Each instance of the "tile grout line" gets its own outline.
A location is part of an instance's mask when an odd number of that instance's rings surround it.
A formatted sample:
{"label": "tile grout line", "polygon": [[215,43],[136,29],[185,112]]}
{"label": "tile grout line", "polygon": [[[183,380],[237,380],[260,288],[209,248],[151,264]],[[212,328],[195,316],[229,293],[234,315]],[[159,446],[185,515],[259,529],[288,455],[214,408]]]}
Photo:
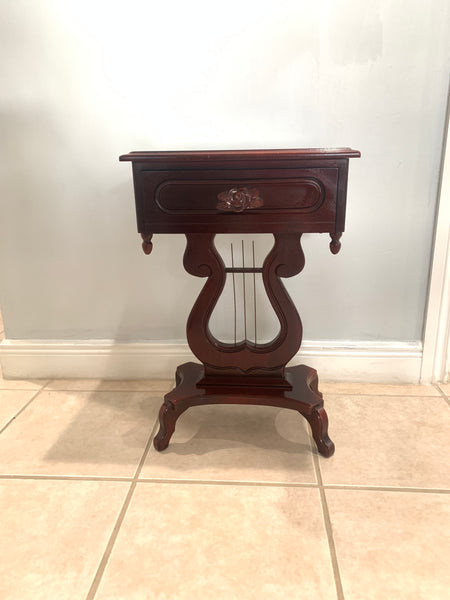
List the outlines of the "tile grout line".
{"label": "tile grout line", "polygon": [[40,391],[54,392],[59,393],[69,392],[74,393],[74,392],[87,393],[153,393],[159,395],[162,390],[142,389],[108,389],[97,389],[93,388],[87,389],[69,388],[56,389],[50,388],[46,385]]}
{"label": "tile grout line", "polygon": [[375,393],[370,393],[364,392],[360,393],[354,392],[334,392],[330,391],[328,392],[324,392],[324,394],[336,396],[342,396],[351,397],[355,396],[360,397],[372,397],[397,398],[434,398],[439,397],[440,393],[430,394],[413,394],[409,393],[403,394],[386,394],[381,392]]}
{"label": "tile grout line", "polygon": [[48,475],[44,474],[4,474],[0,473],[0,480],[9,480],[13,479],[26,480],[60,481],[93,481],[116,482],[132,482],[133,478],[129,477],[99,476],[90,476],[88,475],[82,476]]}
{"label": "tile grout line", "polygon": [[330,489],[331,490],[362,491],[366,491],[370,492],[375,491],[401,493],[409,493],[413,494],[417,493],[438,494],[450,494],[450,488],[439,488],[401,487],[377,486],[373,485],[369,486],[342,484],[326,484],[322,486],[324,490]]}
{"label": "tile grout line", "polygon": [[123,504],[120,511],[112,532],[107,544],[101,560],[98,567],[85,600],[93,600],[98,590],[99,585],[105,570],[116,540],[130,503],[136,487],[136,482],[132,481]]}
{"label": "tile grout line", "polygon": [[149,484],[154,483],[162,484],[195,485],[226,486],[257,487],[279,487],[283,488],[287,487],[310,488],[318,488],[317,483],[287,482],[256,481],[234,480],[213,480],[191,479],[179,479],[157,478],[139,478],[139,483]]}
{"label": "tile grout line", "polygon": [[[24,412],[27,407],[36,399],[43,390],[43,388],[36,390],[36,392],[24,405],[0,430],[0,434],[3,433],[8,426],[23,412]],[[20,391],[22,390],[17,390]]]}
{"label": "tile grout line", "polygon": [[[234,486],[249,487],[270,487],[319,489],[319,484],[312,482],[253,481],[237,480],[219,480],[187,479],[147,477],[138,479],[137,483],[147,484],[186,485]],[[431,488],[372,485],[335,484],[329,483],[322,486],[324,490],[369,491],[374,491],[413,494],[421,493],[426,494],[450,494],[450,488]],[[133,483],[134,477],[81,475],[75,476],[36,474],[0,474],[0,480],[15,480],[76,481],[121,482]]]}
{"label": "tile grout line", "polygon": [[85,600],[93,600],[97,592],[120,530],[126,515],[128,509],[137,486],[139,475],[142,469],[150,449],[158,422],[157,420],[150,432],[149,438],[132,480],[131,484],[117,519],[112,532],[93,580]]}
{"label": "tile grout line", "polygon": [[450,406],[450,400],[445,393],[439,386],[439,384],[433,384],[434,386],[437,390],[442,398],[444,399],[448,406]]}
{"label": "tile grout line", "polygon": [[321,503],[322,511],[328,543],[336,591],[336,596],[337,600],[345,600],[337,555],[332,526],[331,519],[320,469],[319,458],[314,448],[313,453],[313,462],[316,474]]}
{"label": "tile grout line", "polygon": [[308,488],[318,489],[322,487],[324,490],[331,489],[354,491],[376,491],[406,493],[450,494],[450,488],[431,488],[409,487],[395,487],[371,485],[329,484],[320,484],[312,482],[288,482],[229,480],[217,480],[153,478],[148,477],[139,479],[139,483],[149,484],[153,483],[164,484],[203,485],[232,486],[255,487],[285,487]]}

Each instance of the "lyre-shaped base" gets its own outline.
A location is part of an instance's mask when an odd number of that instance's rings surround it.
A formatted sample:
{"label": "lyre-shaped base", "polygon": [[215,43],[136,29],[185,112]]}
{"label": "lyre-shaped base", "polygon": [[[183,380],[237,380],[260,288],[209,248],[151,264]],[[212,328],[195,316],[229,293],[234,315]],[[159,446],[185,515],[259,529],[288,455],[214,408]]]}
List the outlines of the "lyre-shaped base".
{"label": "lyre-shaped base", "polygon": [[[177,385],[166,397],[160,411],[160,429],[154,440],[155,449],[162,450],[166,448],[173,433],[177,419],[187,408],[198,405],[220,403],[268,405],[296,410],[308,420],[319,452],[327,458],[333,454],[334,446],[327,434],[327,416],[323,406],[322,394],[318,391],[317,374],[314,369],[302,365],[285,369],[286,365],[298,351],[302,336],[302,324],[295,306],[281,281],[281,277],[291,277],[301,271],[305,261],[300,242],[301,233],[274,233],[274,247],[267,256],[261,269],[265,290],[280,323],[280,331],[273,341],[262,344],[251,344],[246,340],[238,344],[225,344],[215,338],[209,328],[209,320],[224,287],[227,270],[214,245],[214,233],[186,233],[187,245],[184,257],[184,266],[191,275],[208,278],[189,316],[187,327],[187,338],[192,351],[203,364],[187,363],[178,367],[176,377]],[[246,273],[244,266],[240,272]]]}
{"label": "lyre-shaped base", "polygon": [[224,288],[227,270],[223,261],[214,244],[215,233],[194,234],[188,233],[183,267],[191,274],[198,277],[206,277],[207,280],[192,309],[187,324],[187,337],[190,348],[195,355],[209,370],[220,371],[233,375],[237,372],[249,375],[259,375],[265,371],[270,376],[275,370],[281,377],[285,366],[297,352],[301,344],[302,334],[302,324],[296,308],[280,278],[292,277],[303,269],[305,261],[301,245],[301,233],[274,233],[274,246],[265,259],[261,272],[266,293],[280,324],[279,334],[270,342],[261,344],[251,344],[246,340],[238,344],[228,344],[221,342],[213,336],[209,328],[209,321],[220,296]]}

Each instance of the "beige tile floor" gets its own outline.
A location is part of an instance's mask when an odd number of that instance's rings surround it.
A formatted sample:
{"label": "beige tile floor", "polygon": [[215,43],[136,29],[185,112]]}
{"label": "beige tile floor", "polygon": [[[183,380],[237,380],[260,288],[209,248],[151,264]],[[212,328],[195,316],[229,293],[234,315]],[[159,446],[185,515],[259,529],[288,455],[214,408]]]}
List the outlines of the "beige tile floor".
{"label": "beige tile floor", "polygon": [[217,406],[191,408],[180,419],[168,450],[158,454],[151,446],[162,396],[171,386],[170,381],[0,381],[0,599],[5,600],[135,600],[192,600],[196,598],[220,600],[373,600],[448,600],[450,587],[450,438],[450,386],[406,386],[322,383],[332,436],[338,450],[327,460],[315,453],[306,422],[293,412],[267,407]]}

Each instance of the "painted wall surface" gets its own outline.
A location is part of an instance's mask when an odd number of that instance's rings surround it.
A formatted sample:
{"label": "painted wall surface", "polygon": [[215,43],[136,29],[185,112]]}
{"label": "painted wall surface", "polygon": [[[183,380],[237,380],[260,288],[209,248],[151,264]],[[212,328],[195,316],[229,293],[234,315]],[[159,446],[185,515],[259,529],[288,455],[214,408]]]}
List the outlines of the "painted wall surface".
{"label": "painted wall surface", "polygon": [[[7,339],[57,339],[183,340],[186,317],[202,283],[182,271],[183,236],[155,236],[152,256],[143,256],[136,229],[130,164],[118,163],[118,155],[132,150],[319,147],[350,146],[360,150],[363,157],[350,163],[347,226],[340,255],[331,256],[326,235],[304,235],[306,266],[303,274],[286,283],[302,314],[305,339],[368,340],[419,340],[422,336],[448,80],[450,5],[447,0],[379,0],[277,1],[256,0],[128,1],[3,0],[0,6],[0,204],[0,297]],[[214,322],[215,332],[227,337],[233,308],[225,301]],[[263,317],[262,333],[270,331],[270,317]]]}

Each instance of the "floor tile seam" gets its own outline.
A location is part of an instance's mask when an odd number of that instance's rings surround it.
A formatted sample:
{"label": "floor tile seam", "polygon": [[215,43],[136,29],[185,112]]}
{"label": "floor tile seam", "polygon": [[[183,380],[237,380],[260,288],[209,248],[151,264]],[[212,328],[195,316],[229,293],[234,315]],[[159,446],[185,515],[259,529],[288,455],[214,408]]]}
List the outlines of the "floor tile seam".
{"label": "floor tile seam", "polygon": [[38,397],[42,390],[40,389],[41,390],[36,390],[32,397],[20,408],[18,412],[16,412],[12,418],[0,429],[0,434],[2,434],[17,417],[24,412],[33,401]]}
{"label": "floor tile seam", "polygon": [[137,480],[137,483],[142,484],[152,484],[183,485],[200,485],[223,486],[259,487],[276,488],[284,488],[288,487],[293,488],[312,488],[317,489],[319,484],[312,482],[267,482],[253,481],[231,480],[192,479],[179,479],[157,478],[146,477]]}
{"label": "floor tile seam", "polygon": [[439,383],[433,383],[432,385],[437,391],[440,396],[446,396],[445,392],[442,390]]}
{"label": "floor tile seam", "polygon": [[133,480],[128,491],[119,513],[97,569],[85,600],[93,600],[95,597],[107,566],[108,562],[113,550],[114,546],[132,499],[136,486],[136,482]]}
{"label": "floor tile seam", "polygon": [[345,484],[323,484],[323,490],[334,490],[357,491],[366,491],[368,492],[375,491],[418,494],[416,493],[437,494],[442,494],[446,495],[450,494],[450,488],[429,488],[413,487],[391,486],[348,485]]}
{"label": "floor tile seam", "polygon": [[0,474],[0,480],[33,480],[40,481],[38,480],[49,481],[80,481],[103,482],[121,482],[132,483],[134,478],[130,477],[97,476],[75,476],[30,474]]}
{"label": "floor tile seam", "polygon": [[110,537],[106,546],[101,560],[98,567],[85,600],[93,600],[96,595],[111,555],[122,525],[136,489],[138,478],[142,469],[150,449],[157,423],[157,420],[151,430],[146,444],[140,460],[136,469],[129,489],[122,506]]}
{"label": "floor tile seam", "polygon": [[159,421],[158,417],[157,417],[151,429],[143,452],[140,460],[136,468],[135,472],[133,476],[133,482],[137,482],[139,480],[140,474],[146,461],[148,457],[153,440]]}
{"label": "floor tile seam", "polygon": [[407,399],[414,398],[434,398],[441,397],[441,393],[431,394],[388,394],[380,392],[376,393],[367,393],[362,392],[356,393],[334,392],[329,391],[325,392],[322,392],[325,400],[330,395],[336,396],[353,397],[362,397],[360,396],[369,397],[396,398],[403,398]]}
{"label": "floor tile seam", "polygon": [[450,400],[446,393],[440,388],[439,384],[434,384],[437,390],[439,391],[440,397],[442,397],[445,401],[450,408]]}
{"label": "floor tile seam", "polygon": [[156,435],[160,425],[159,417],[159,413],[160,409],[158,409],[158,413],[156,417],[153,425],[150,431],[149,439],[148,440],[143,455],[134,475],[134,479],[138,480],[141,472],[146,461],[147,461],[154,438]]}
{"label": "floor tile seam", "polygon": [[144,389],[130,389],[126,388],[120,389],[109,389],[87,388],[89,389],[81,388],[74,388],[68,387],[53,389],[46,385],[38,391],[55,392],[72,392],[70,393],[80,392],[87,393],[85,392],[105,393],[109,393],[113,392],[120,393],[155,393],[155,395],[166,394],[162,390]]}
{"label": "floor tile seam", "polygon": [[287,487],[308,488],[317,489],[321,487],[326,490],[365,491],[377,491],[415,494],[419,493],[449,495],[450,493],[450,488],[435,488],[380,486],[333,484],[325,484],[321,485],[313,482],[285,482],[226,480],[190,479],[182,479],[154,478],[148,477],[136,479],[132,477],[110,476],[83,476],[28,474],[4,474],[0,473],[0,480],[9,480],[78,481],[101,482],[117,482],[147,484],[157,483],[185,485],[202,485],[262,487]]}
{"label": "floor tile seam", "polygon": [[7,391],[18,391],[39,392],[43,391],[43,390],[45,386],[40,387],[40,388],[19,387],[15,386],[17,387],[4,387],[0,388],[0,392]]}
{"label": "floor tile seam", "polygon": [[336,592],[336,596],[337,600],[345,600],[340,572],[339,564],[333,532],[332,524],[321,473],[319,457],[317,453],[313,451],[313,462],[317,480],[323,519],[326,533],[329,552]]}

